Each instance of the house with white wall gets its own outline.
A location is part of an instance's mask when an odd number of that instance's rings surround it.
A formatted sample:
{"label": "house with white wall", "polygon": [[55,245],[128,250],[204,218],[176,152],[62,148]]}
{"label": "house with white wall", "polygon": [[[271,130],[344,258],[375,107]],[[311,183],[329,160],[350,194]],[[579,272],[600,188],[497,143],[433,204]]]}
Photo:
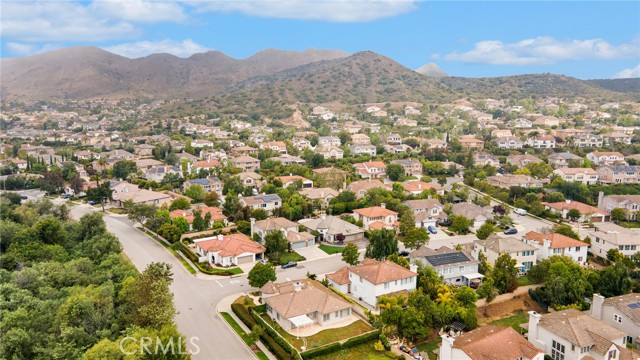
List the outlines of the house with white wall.
{"label": "house with white wall", "polygon": [[541,261],[555,255],[562,256],[566,256],[572,258],[576,263],[587,266],[587,254],[589,244],[569,237],[564,235],[555,233],[549,234],[544,234],[531,231],[523,236],[526,243],[534,246],[538,248],[537,255],[537,260]]}
{"label": "house with white wall", "polygon": [[586,233],[591,241],[591,251],[593,255],[606,260],[608,250],[615,248],[618,249],[621,254],[627,257],[630,257],[640,250],[640,229],[628,229],[612,223],[607,222],[605,223],[594,223],[594,228]]}
{"label": "house with white wall", "polygon": [[195,250],[200,257],[199,261],[228,267],[247,263],[251,263],[263,258],[266,248],[243,234],[237,233],[238,234],[220,235],[194,240]]}
{"label": "house with white wall", "polygon": [[456,337],[448,335],[442,335],[442,342],[439,353],[439,360],[483,360],[487,359],[514,360],[544,360],[544,351],[530,343],[530,342],[512,328],[492,325],[485,325]]}
{"label": "house with white wall", "polygon": [[371,259],[365,259],[360,265],[344,267],[336,272],[326,275],[329,284],[345,294],[349,294],[373,307],[377,306],[377,300],[379,296],[385,295],[402,291],[411,291],[416,289],[417,279],[416,267],[412,265],[412,270],[407,269],[399,265],[387,260],[382,262]]}
{"label": "house with white wall", "polygon": [[632,293],[623,295],[606,298],[599,294],[594,294],[590,311],[591,316],[625,333],[626,335],[625,343],[632,343],[637,346],[640,344],[640,294],[636,293]]}
{"label": "house with white wall", "polygon": [[460,286],[469,286],[472,280],[481,279],[485,276],[478,272],[479,261],[465,251],[454,250],[443,246],[436,250],[434,250],[426,246],[422,246],[421,248],[410,253],[409,258],[412,263],[417,263],[419,262],[432,268],[442,277],[444,282]]}
{"label": "house with white wall", "polygon": [[516,260],[516,267],[523,271],[527,271],[537,263],[537,248],[524,242],[512,237],[501,237],[495,234],[494,234],[485,240],[476,240],[474,243],[474,249],[473,256],[478,259],[481,250],[491,265],[495,264],[495,261],[503,254],[509,254],[511,258]]}
{"label": "house with white wall", "polygon": [[379,206],[358,209],[353,210],[353,216],[356,221],[362,221],[363,227],[366,230],[378,230],[383,228],[390,229],[394,229],[398,220],[398,213],[387,209],[384,203]]}

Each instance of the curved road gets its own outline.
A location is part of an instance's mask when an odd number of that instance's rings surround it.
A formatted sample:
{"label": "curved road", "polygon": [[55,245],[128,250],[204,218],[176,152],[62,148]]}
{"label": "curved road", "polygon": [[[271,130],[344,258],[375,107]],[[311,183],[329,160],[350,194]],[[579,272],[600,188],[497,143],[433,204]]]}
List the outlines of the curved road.
{"label": "curved road", "polygon": [[[196,343],[200,349],[199,353],[191,355],[194,360],[238,360],[255,359],[254,355],[216,313],[216,304],[227,296],[251,290],[244,275],[232,278],[213,279],[209,278],[200,278],[190,274],[175,257],[153,239],[133,227],[133,223],[124,216],[111,216],[107,214],[104,219],[110,232],[117,236],[123,247],[124,252],[140,272],[151,262],[166,262],[173,266],[174,280],[171,287],[178,312],[176,322],[181,333],[187,337],[187,345],[190,337],[197,337]],[[339,256],[332,256],[319,260],[303,262],[295,269],[277,269],[278,280],[283,281],[306,277],[307,272],[321,274],[335,271],[345,265]],[[91,206],[79,205],[72,208],[71,215],[75,218],[96,210]],[[196,348],[189,346],[190,351]]]}

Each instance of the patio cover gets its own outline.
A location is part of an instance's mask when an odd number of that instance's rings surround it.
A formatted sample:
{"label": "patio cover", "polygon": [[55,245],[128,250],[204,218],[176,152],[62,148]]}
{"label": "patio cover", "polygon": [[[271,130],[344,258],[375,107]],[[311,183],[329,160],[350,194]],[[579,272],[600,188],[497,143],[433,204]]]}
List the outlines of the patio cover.
{"label": "patio cover", "polygon": [[310,325],[314,323],[315,322],[306,315],[301,315],[289,319],[293,324],[296,328],[302,327],[303,326]]}
{"label": "patio cover", "polygon": [[482,278],[485,276],[479,273],[472,273],[470,274],[463,275],[463,277],[469,280]]}

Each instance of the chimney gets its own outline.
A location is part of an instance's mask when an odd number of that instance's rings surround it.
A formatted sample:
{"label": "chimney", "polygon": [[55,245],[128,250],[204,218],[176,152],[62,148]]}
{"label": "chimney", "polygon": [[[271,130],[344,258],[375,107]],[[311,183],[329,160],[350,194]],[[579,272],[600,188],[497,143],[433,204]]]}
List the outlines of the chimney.
{"label": "chimney", "polygon": [[303,286],[302,282],[301,282],[297,281],[299,282],[294,283],[294,291],[296,292],[300,292],[302,290],[302,286]]}
{"label": "chimney", "polygon": [[219,240],[223,240],[224,236],[222,234],[218,234],[220,235],[217,235],[217,239]]}
{"label": "chimney", "polygon": [[386,203],[381,203],[380,206],[381,208],[386,209]]}
{"label": "chimney", "polygon": [[602,313],[605,297],[599,294],[594,294],[593,297],[591,308],[591,316],[599,320],[602,320]]}
{"label": "chimney", "polygon": [[326,219],[326,212],[322,212],[321,214],[320,212],[320,217],[322,220]]}
{"label": "chimney", "polygon": [[539,322],[541,319],[542,315],[534,311],[529,311],[528,334],[528,340],[535,345],[538,346],[539,342],[537,339],[538,335],[537,331],[538,329]]}
{"label": "chimney", "polygon": [[567,199],[565,200],[567,204],[569,204],[573,201],[571,199]]}
{"label": "chimney", "polygon": [[543,246],[548,249],[549,249],[551,245],[551,241],[548,239],[544,239],[543,242]]}
{"label": "chimney", "polygon": [[254,232],[254,228],[256,221],[256,219],[254,218],[250,218],[251,227],[251,231],[250,233],[252,238],[253,238]]}
{"label": "chimney", "polygon": [[442,343],[440,349],[440,354],[439,359],[442,360],[454,360],[453,357],[453,346],[455,339],[452,337],[448,335],[442,335]]}
{"label": "chimney", "polygon": [[412,272],[417,273],[418,269],[418,266],[416,264],[412,263],[411,262],[409,269]]}

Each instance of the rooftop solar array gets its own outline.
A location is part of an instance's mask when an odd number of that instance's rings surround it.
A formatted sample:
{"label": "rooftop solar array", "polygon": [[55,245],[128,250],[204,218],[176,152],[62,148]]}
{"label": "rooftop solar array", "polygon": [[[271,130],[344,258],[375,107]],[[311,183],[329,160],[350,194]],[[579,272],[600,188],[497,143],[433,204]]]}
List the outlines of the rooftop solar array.
{"label": "rooftop solar array", "polygon": [[634,309],[640,308],[640,302],[634,302],[636,303],[631,303],[627,305],[629,308]]}
{"label": "rooftop solar array", "polygon": [[278,195],[274,194],[268,194],[266,195],[262,195],[261,198],[266,202],[270,202],[275,201],[280,199]]}
{"label": "rooftop solar array", "polygon": [[450,252],[452,253],[447,253],[434,255],[430,255],[425,257],[430,264],[435,267],[436,266],[446,265],[456,263],[469,261],[469,259],[464,253],[460,252]]}

